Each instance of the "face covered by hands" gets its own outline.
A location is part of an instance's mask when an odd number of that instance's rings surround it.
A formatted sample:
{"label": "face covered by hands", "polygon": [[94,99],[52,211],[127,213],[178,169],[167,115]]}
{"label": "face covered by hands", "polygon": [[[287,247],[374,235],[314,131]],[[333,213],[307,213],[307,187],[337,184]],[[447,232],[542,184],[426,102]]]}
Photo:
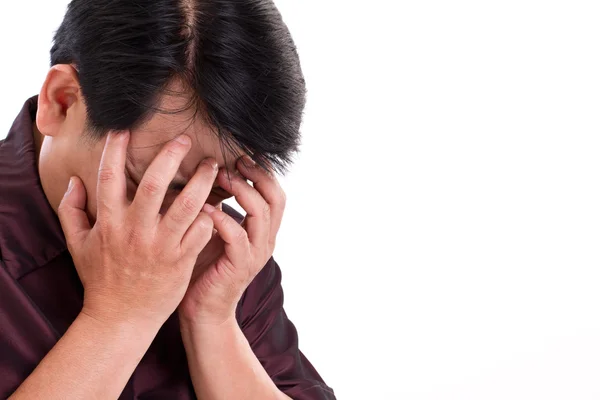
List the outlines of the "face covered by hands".
{"label": "face covered by hands", "polygon": [[[235,308],[243,292],[272,255],[285,204],[285,196],[272,171],[260,168],[247,156],[237,161],[240,174],[224,169],[217,173],[217,162],[209,157],[200,163],[195,173],[165,213],[160,212],[169,185],[183,159],[190,150],[190,141],[186,134],[164,145],[144,174],[131,202],[126,195],[125,162],[129,133],[110,133],[106,142],[100,165],[96,190],[97,218],[92,228],[85,212],[87,193],[82,180],[74,177],[58,211],[71,253],[84,287],[84,311],[98,319],[113,320],[141,319],[161,323],[178,307],[180,316],[188,321],[201,324],[219,324],[234,317]],[[234,196],[247,213],[241,224],[222,211],[205,202],[216,180]],[[251,186],[244,178],[253,181]]]}

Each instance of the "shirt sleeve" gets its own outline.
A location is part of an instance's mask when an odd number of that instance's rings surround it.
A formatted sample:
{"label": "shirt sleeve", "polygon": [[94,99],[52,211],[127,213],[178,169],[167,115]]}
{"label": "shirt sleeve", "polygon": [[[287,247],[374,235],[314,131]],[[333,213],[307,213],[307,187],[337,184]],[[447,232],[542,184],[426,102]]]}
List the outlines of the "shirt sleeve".
{"label": "shirt sleeve", "polygon": [[256,356],[278,388],[294,400],[335,400],[334,390],[328,386],[298,347],[298,333],[293,323],[289,320],[283,307],[284,294],[281,284],[281,269],[272,256],[263,268],[247,288],[240,300],[238,309],[240,326]]}

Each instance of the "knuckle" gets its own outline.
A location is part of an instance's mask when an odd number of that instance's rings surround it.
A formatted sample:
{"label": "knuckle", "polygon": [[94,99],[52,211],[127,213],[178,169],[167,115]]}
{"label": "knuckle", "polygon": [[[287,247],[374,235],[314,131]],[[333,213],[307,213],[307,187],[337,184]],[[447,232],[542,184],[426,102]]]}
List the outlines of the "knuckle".
{"label": "knuckle", "polygon": [[110,182],[110,181],[114,180],[116,176],[116,172],[114,168],[104,166],[99,168],[98,175],[98,181],[102,183]]}
{"label": "knuckle", "polygon": [[268,219],[266,220],[270,219],[271,211],[271,207],[269,203],[265,202],[262,210],[263,214],[262,213],[263,218]]}
{"label": "knuckle", "polygon": [[212,229],[214,225],[212,220],[209,215],[204,214],[200,214],[198,218],[198,224],[202,229],[209,230],[212,235]]}
{"label": "knuckle", "polygon": [[140,188],[145,195],[149,196],[153,196],[157,195],[160,191],[162,184],[161,179],[151,175],[144,178],[140,185]]}
{"label": "knuckle", "polygon": [[169,216],[166,221],[167,226],[170,231],[175,232],[179,230],[179,225],[185,222],[187,216],[185,213],[179,212],[168,213]]}
{"label": "knuckle", "polygon": [[67,216],[69,210],[69,206],[63,199],[60,203],[57,209],[57,212],[60,218],[63,218]]}
{"label": "knuckle", "polygon": [[104,236],[108,236],[111,234],[112,228],[111,224],[107,219],[103,218],[99,218],[96,222],[99,232],[104,238]]}
{"label": "knuckle", "polygon": [[166,157],[172,160],[175,160],[179,158],[180,150],[179,148],[175,147],[169,147],[165,152],[165,157]]}
{"label": "knuckle", "polygon": [[199,203],[197,199],[192,196],[188,195],[183,195],[180,202],[180,207],[182,211],[185,215],[188,215],[193,214],[197,212],[199,207]]}
{"label": "knuckle", "polygon": [[106,198],[102,197],[97,199],[97,207],[98,209],[103,208],[101,209],[111,210],[111,208],[112,208],[110,203]]}
{"label": "knuckle", "polygon": [[195,248],[200,245],[203,247],[210,239],[212,235],[213,229],[213,222],[211,218],[207,215],[201,213],[196,220],[193,225],[194,229],[191,230],[192,239],[192,247]]}
{"label": "knuckle", "polygon": [[246,230],[241,227],[240,227],[235,236],[234,240],[239,243],[242,243],[248,240],[248,238]]}
{"label": "knuckle", "polygon": [[219,218],[220,220],[220,224],[222,225],[223,229],[229,229],[232,222],[232,220],[228,215],[224,215]]}

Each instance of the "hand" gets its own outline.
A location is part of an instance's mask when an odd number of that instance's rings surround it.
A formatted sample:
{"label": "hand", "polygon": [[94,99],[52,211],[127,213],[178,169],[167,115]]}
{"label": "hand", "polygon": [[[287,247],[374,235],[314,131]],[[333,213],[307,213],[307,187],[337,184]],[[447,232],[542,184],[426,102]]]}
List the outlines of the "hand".
{"label": "hand", "polygon": [[[266,171],[255,164],[248,156],[237,160],[238,168],[242,175],[230,172],[231,182],[227,177],[227,171],[222,169],[216,179],[222,187],[235,196],[236,200],[247,214],[241,224],[226,213],[206,203],[203,208],[212,218],[216,232],[205,250],[201,254],[193,274],[190,285],[179,308],[179,313],[184,321],[205,325],[218,325],[235,318],[235,309],[244,291],[273,254],[277,234],[282,220],[286,199],[285,194],[271,170]],[[243,178],[253,181],[254,187]],[[219,248],[221,253],[215,253]]]}
{"label": "hand", "polygon": [[213,230],[212,219],[201,208],[209,194],[216,176],[218,166],[214,160],[209,159],[200,164],[196,173],[163,216],[159,214],[168,187],[191,145],[189,137],[183,136],[166,144],[145,172],[133,201],[129,203],[126,196],[125,163],[129,132],[119,133],[110,132],[107,138],[99,169],[97,187],[97,220],[92,228],[85,212],[86,192],[81,179],[73,177],[58,210],[68,246],[84,288],[84,303],[82,312],[104,322],[125,321],[143,321],[161,325],[175,310],[186,292],[197,257],[210,238]]}

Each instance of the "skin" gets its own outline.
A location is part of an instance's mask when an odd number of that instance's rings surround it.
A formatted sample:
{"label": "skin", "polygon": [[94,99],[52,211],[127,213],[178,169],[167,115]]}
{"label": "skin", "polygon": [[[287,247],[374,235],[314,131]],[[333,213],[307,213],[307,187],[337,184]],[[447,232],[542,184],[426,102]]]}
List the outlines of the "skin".
{"label": "skin", "polygon": [[[39,173],[48,201],[58,214],[75,266],[84,287],[84,305],[80,314],[65,334],[10,399],[43,398],[47,399],[72,398],[100,399],[117,398],[163,323],[175,311],[179,312],[182,336],[197,397],[208,400],[225,399],[289,399],[274,384],[255,356],[235,319],[235,308],[244,291],[272,255],[285,206],[285,195],[273,173],[252,165],[250,160],[234,159],[232,165],[225,165],[217,141],[201,123],[190,125],[187,115],[155,115],[137,131],[111,132],[105,139],[92,143],[82,141],[86,114],[75,70],[68,64],[51,68],[40,92],[35,132],[39,155]],[[232,195],[247,213],[240,225],[216,206],[226,197]],[[161,100],[163,106],[177,107],[181,99],[166,97]],[[217,187],[227,188],[227,196],[214,194]],[[180,189],[168,188],[173,181],[181,181]]]}

